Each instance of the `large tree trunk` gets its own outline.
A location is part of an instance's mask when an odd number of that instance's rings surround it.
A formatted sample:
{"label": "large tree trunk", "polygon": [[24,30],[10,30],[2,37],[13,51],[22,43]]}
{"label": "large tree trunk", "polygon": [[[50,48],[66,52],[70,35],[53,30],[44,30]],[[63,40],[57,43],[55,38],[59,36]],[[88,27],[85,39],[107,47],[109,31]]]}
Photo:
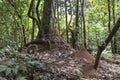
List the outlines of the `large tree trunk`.
{"label": "large tree trunk", "polygon": [[96,70],[98,67],[101,54],[108,44],[112,39],[112,38],[119,28],[120,26],[120,18],[119,18],[112,30],[111,32],[106,39],[105,42],[104,41],[102,45],[98,47],[98,50],[95,62],[94,67]]}
{"label": "large tree trunk", "polygon": [[51,8],[52,4],[52,0],[44,0],[44,6],[43,10],[42,23],[43,34],[46,34],[50,32],[53,28],[53,26],[51,26],[51,22],[52,10]]}

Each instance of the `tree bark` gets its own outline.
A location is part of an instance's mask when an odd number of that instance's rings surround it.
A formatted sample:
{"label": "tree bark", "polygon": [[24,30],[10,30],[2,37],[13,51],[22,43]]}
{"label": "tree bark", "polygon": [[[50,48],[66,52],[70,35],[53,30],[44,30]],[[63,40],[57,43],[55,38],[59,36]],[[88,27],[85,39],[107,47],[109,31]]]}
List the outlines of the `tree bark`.
{"label": "tree bark", "polygon": [[[39,9],[40,1],[42,0],[38,0],[37,2],[36,9],[37,18],[38,30],[39,30],[38,33],[37,38],[38,38],[42,37],[43,33],[42,35],[43,32],[41,31],[43,31],[41,26],[41,22],[39,13]],[[33,9],[34,9],[34,8],[33,7]]]}
{"label": "tree bark", "polygon": [[67,0],[65,0],[65,11],[66,23],[66,37],[68,43],[68,25],[67,12]]}
{"label": "tree bark", "polygon": [[84,0],[82,0],[81,3],[81,7],[82,11],[81,9],[82,13],[82,17],[83,27],[83,31],[84,43],[84,48],[87,48],[86,39],[86,29],[85,22],[84,9]]}
{"label": "tree bark", "polygon": [[[111,9],[110,0],[108,0],[108,31],[110,34],[111,30]],[[113,40],[111,40],[111,49],[112,53],[114,53],[114,49]]]}
{"label": "tree bark", "polygon": [[[115,25],[115,0],[112,0],[112,7],[113,5],[112,9],[113,21],[113,25]],[[117,53],[117,44],[116,35],[115,33],[113,41],[114,47],[114,53]]]}
{"label": "tree bark", "polygon": [[42,22],[43,34],[47,34],[47,33],[51,32],[51,31],[53,28],[53,26],[51,26],[51,17],[52,13],[51,9],[52,3],[53,0],[44,0],[43,14],[42,18]]}
{"label": "tree bark", "polygon": [[112,39],[112,38],[114,35],[118,30],[120,26],[120,17],[118,20],[111,31],[111,32],[106,39],[104,43],[100,46],[98,46],[98,50],[95,62],[94,67],[96,70],[98,67],[99,63],[101,54],[108,44]]}
{"label": "tree bark", "polygon": [[79,19],[78,12],[79,14],[79,0],[77,0],[76,3],[76,27],[74,31],[73,29],[73,35],[74,33],[73,37],[74,36],[73,44],[73,48],[77,49],[77,45],[79,44],[76,44],[78,39],[79,27],[78,21]]}
{"label": "tree bark", "polygon": [[57,22],[59,34],[61,29],[60,26],[60,14],[58,13],[60,13],[59,9],[60,3],[59,5],[59,0],[57,0]]}
{"label": "tree bark", "polygon": [[[32,30],[31,37],[31,41],[35,40],[34,39],[35,26],[35,21],[36,20],[32,19]],[[35,5],[33,5],[32,14],[32,16],[35,16],[35,10],[34,9]]]}
{"label": "tree bark", "polygon": [[78,18],[79,20],[78,14],[78,10],[79,4],[79,0],[77,0],[76,5],[76,27],[78,27]]}
{"label": "tree bark", "polygon": [[56,0],[52,0],[51,13],[51,25],[54,29],[55,27],[55,23],[56,11]]}
{"label": "tree bark", "polygon": [[28,17],[37,22],[38,28],[39,32],[40,30],[40,26],[38,20],[33,16],[31,14],[34,4],[35,0],[31,0],[31,1],[27,15],[28,15]]}

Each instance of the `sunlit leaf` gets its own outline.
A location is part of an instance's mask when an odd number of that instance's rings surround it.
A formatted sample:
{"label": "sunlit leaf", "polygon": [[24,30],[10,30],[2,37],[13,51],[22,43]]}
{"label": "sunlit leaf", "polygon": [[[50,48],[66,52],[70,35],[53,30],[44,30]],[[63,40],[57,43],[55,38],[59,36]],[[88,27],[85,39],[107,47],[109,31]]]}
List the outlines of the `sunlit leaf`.
{"label": "sunlit leaf", "polygon": [[25,76],[23,76],[19,75],[16,79],[17,80],[27,80]]}

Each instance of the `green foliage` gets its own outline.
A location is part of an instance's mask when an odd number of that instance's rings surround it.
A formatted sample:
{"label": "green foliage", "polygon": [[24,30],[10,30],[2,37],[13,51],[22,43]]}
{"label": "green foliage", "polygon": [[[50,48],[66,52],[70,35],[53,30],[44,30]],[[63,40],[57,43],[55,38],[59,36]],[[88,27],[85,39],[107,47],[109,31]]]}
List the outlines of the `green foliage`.
{"label": "green foliage", "polygon": [[102,55],[104,57],[107,59],[120,59],[120,55],[118,54],[111,54],[113,53],[109,50],[105,50]]}
{"label": "green foliage", "polygon": [[30,54],[21,53],[17,51],[13,48],[9,46],[6,47],[0,50],[0,79],[3,80],[46,80],[53,79],[59,76],[61,77],[62,76],[73,75],[77,75],[81,76],[82,72],[81,74],[81,70],[82,69],[78,68],[72,70],[68,70],[70,69],[63,71],[65,72],[61,72],[64,74],[59,73],[59,70],[57,69],[57,65],[49,64],[43,61],[39,56],[40,56],[42,55],[37,56]]}
{"label": "green foliage", "polygon": [[17,76],[16,80],[27,80],[25,76],[24,76],[18,75],[20,76]]}
{"label": "green foliage", "polygon": [[[11,1],[11,5],[9,1],[1,0],[3,1],[0,1],[0,40],[0,49],[3,48],[8,45],[14,47],[19,47],[24,45],[24,38],[28,43],[31,39],[32,29],[32,20],[28,18],[27,14],[31,0],[21,0]],[[85,3],[84,7],[85,7],[84,13],[85,13],[86,34],[87,38],[87,43],[89,48],[96,50],[98,45],[102,43],[104,41],[108,34],[108,1],[106,0],[86,0]],[[58,31],[60,27],[60,31],[63,36],[66,37],[65,26],[66,28],[65,9],[64,0],[58,0],[57,3],[58,10],[56,10],[55,26]],[[75,26],[76,19],[75,14],[76,16],[76,0],[69,0],[71,1],[67,1],[67,6],[68,14],[67,14],[69,27],[73,30],[75,29],[76,25]],[[82,20],[81,9],[81,5],[79,2],[79,18],[78,22],[79,26],[79,37],[80,39],[78,40],[79,44],[78,45],[82,46],[83,44],[83,33]],[[119,4],[120,0],[116,0],[115,3],[115,13],[116,21],[119,16],[120,10],[120,6]],[[40,20],[42,17],[43,5],[44,1],[45,0],[41,0],[41,2],[39,8],[39,14]],[[119,51],[120,45],[119,47],[120,41],[120,39],[118,35],[120,34],[120,30],[119,30],[116,37],[117,37],[117,45]],[[111,8],[111,27],[112,29],[113,22],[112,5],[112,1],[110,2]],[[36,22],[35,24],[34,35],[36,36],[38,31]],[[71,37],[70,30],[69,32],[69,40]],[[36,12],[35,13],[34,17],[36,17]],[[71,22],[69,25],[70,20],[71,18]],[[34,11],[36,11],[35,8],[34,7]],[[34,2],[37,3],[37,1]],[[25,32],[25,33],[23,32],[24,30]],[[59,19],[58,17],[59,15]],[[72,19],[71,17],[72,15]],[[59,27],[58,25],[59,23]]]}
{"label": "green foliage", "polygon": [[[17,52],[17,51],[12,48],[13,47],[7,46],[9,47],[6,47],[0,50],[0,78],[3,80],[9,80],[7,79],[12,80],[29,80],[29,77],[34,77],[32,78],[36,80],[43,79],[41,78],[46,76],[44,76],[40,75],[41,77],[39,77],[39,73],[41,73],[41,71],[47,71],[46,64],[41,62],[36,56],[31,55]],[[45,77],[47,78],[47,76]],[[33,76],[34,75],[36,76]]]}

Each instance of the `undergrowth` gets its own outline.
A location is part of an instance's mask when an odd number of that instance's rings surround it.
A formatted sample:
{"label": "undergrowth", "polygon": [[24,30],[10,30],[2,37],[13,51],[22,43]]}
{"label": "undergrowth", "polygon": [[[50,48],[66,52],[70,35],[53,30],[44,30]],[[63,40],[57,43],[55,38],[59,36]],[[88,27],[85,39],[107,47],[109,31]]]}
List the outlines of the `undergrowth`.
{"label": "undergrowth", "polygon": [[116,59],[120,59],[120,54],[112,54],[112,53],[108,51],[103,51],[105,52],[101,55],[104,57],[108,59],[112,59],[110,58]]}
{"label": "undergrowth", "polygon": [[[42,60],[41,59],[42,55],[37,56],[33,54],[25,53],[21,53],[16,50],[13,48],[9,46],[6,47],[0,50],[0,80],[51,80],[55,79],[53,80],[58,80],[58,78],[62,78],[61,79],[65,77],[68,78],[70,73],[66,72],[61,73],[57,68],[57,66],[53,64],[49,64],[45,62]],[[73,74],[80,73],[82,72],[78,69],[75,69],[73,72]],[[73,80],[75,80],[74,78]]]}
{"label": "undergrowth", "polygon": [[[47,78],[50,78],[52,71],[52,67],[54,66],[50,65],[48,67],[48,64],[44,63],[40,60],[40,57],[29,54],[21,53],[17,51],[13,48],[9,46],[7,47],[6,47],[0,50],[0,80],[47,80]],[[46,73],[46,75],[45,75],[41,73]]]}

